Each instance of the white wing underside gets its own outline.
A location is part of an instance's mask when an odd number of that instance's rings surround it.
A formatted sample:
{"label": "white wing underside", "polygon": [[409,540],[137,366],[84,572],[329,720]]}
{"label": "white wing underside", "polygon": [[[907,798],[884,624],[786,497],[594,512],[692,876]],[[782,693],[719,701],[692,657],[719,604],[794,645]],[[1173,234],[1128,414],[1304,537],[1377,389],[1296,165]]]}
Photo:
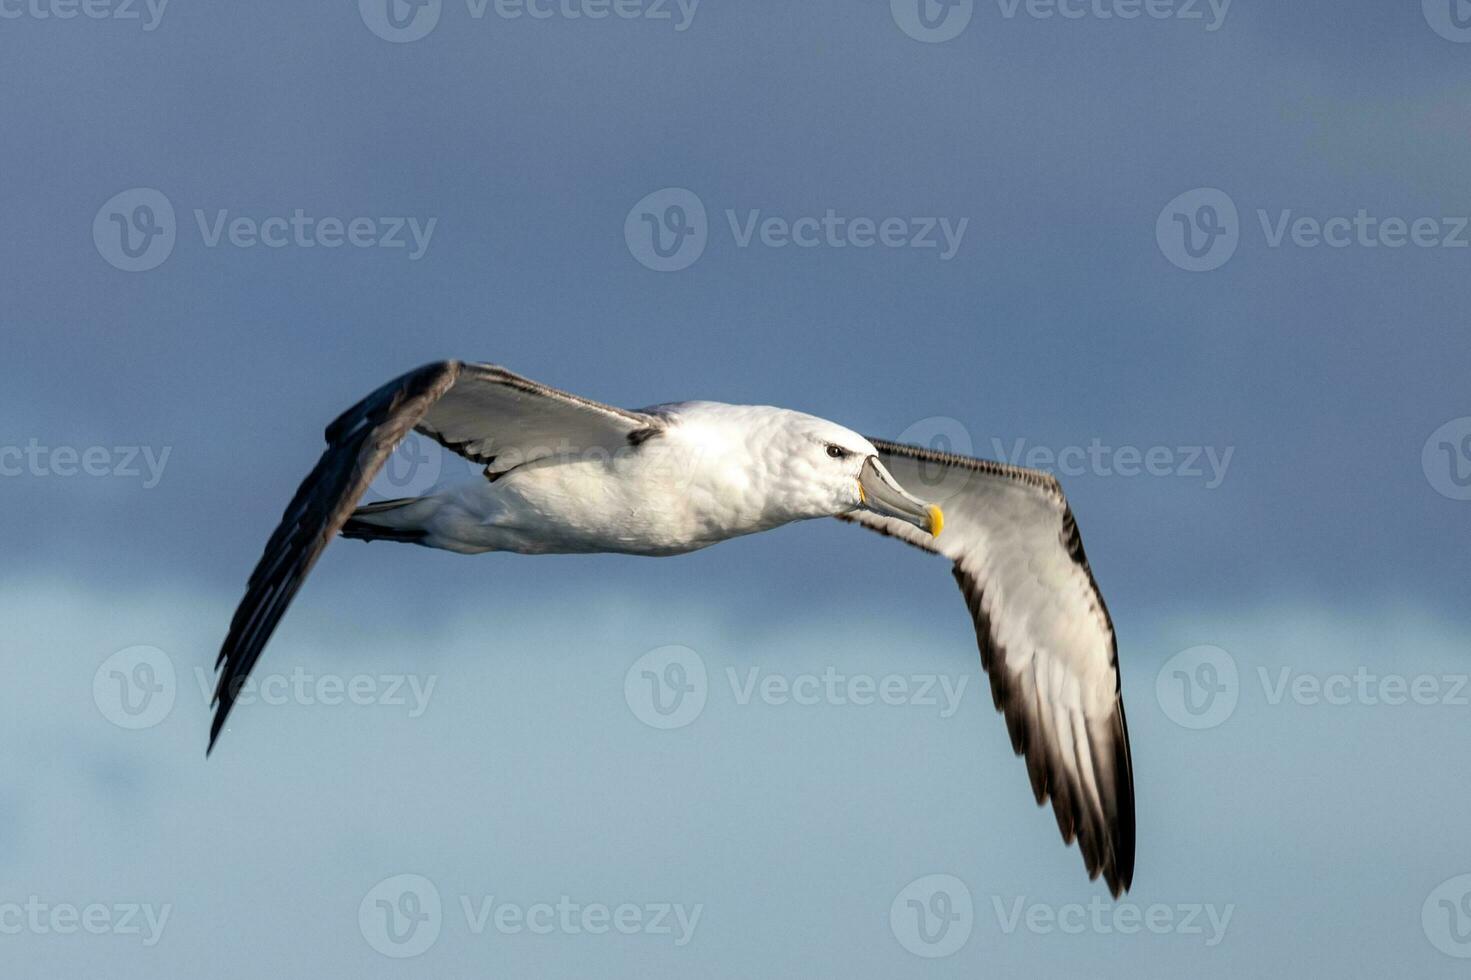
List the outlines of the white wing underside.
{"label": "white wing underside", "polygon": [[860,510],[843,517],[952,560],[955,575],[974,618],[983,665],[988,672],[997,709],[1004,713],[1015,751],[1025,757],[1038,804],[1051,797],[1059,828],[1067,842],[1076,838],[1091,876],[1103,875],[1116,896],[1131,884],[1134,858],[1134,820],[1132,770],[1119,684],[1113,625],[1086,561],[1073,517],[1056,479],[1045,473],[872,439],[885,465],[905,490],[944,509],[944,531],[936,538],[903,521]]}
{"label": "white wing underside", "polygon": [[615,408],[540,384],[493,365],[462,364],[456,382],[427,412],[414,428],[471,461],[487,464],[489,474],[504,472],[522,463],[554,455],[602,450],[611,453],[626,449],[631,434],[660,425],[652,415]]}

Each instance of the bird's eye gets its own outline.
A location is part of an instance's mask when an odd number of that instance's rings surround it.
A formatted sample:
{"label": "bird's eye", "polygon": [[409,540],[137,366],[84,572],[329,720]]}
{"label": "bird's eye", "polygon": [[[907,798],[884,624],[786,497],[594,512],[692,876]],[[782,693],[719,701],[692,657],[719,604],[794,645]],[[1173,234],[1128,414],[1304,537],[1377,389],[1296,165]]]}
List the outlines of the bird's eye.
{"label": "bird's eye", "polygon": [[842,459],[852,455],[849,451],[835,444],[827,444],[826,451],[828,456],[835,459]]}

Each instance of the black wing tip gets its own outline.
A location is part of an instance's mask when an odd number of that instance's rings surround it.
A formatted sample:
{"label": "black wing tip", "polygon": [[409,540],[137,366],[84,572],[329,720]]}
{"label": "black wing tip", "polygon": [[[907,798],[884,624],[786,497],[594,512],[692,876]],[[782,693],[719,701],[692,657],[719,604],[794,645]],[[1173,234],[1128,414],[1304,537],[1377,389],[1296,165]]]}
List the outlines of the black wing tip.
{"label": "black wing tip", "polygon": [[222,706],[216,710],[211,726],[208,743],[206,749],[206,759],[210,757],[217,743],[223,728],[226,715],[229,711],[228,706]]}
{"label": "black wing tip", "polygon": [[1123,698],[1119,697],[1116,702],[1115,775],[1115,793],[1119,809],[1114,825],[1113,846],[1119,881],[1124,892],[1128,891],[1133,882],[1136,854],[1136,814],[1132,756]]}
{"label": "black wing tip", "polygon": [[1132,887],[1136,856],[1136,817],[1131,754],[1122,698],[1116,701],[1114,714],[1110,720],[1113,782],[1111,797],[1113,811],[1098,833],[1092,847],[1084,849],[1084,855],[1091,877],[1097,877],[1100,871],[1114,898],[1118,899]]}
{"label": "black wing tip", "polygon": [[235,704],[234,692],[226,685],[232,673],[228,667],[218,680],[210,706],[213,710],[206,753],[206,758],[210,757],[224,729],[227,720]]}
{"label": "black wing tip", "polygon": [[1096,879],[1101,875],[1113,898],[1120,899],[1132,888],[1134,865],[1132,849],[1120,850],[1118,846],[1121,842],[1116,839],[1110,842],[1109,852],[1103,861],[1089,870],[1090,879]]}
{"label": "black wing tip", "polygon": [[1132,850],[1102,867],[1102,873],[1106,884],[1113,898],[1120,899],[1131,889],[1133,881],[1134,865]]}
{"label": "black wing tip", "polygon": [[1083,857],[1084,865],[1090,881],[1095,881],[1102,877],[1113,898],[1120,899],[1132,887],[1134,867],[1132,843],[1126,844],[1118,834],[1112,834],[1103,842],[1079,832],[1075,839],[1066,839],[1069,845],[1076,843]]}

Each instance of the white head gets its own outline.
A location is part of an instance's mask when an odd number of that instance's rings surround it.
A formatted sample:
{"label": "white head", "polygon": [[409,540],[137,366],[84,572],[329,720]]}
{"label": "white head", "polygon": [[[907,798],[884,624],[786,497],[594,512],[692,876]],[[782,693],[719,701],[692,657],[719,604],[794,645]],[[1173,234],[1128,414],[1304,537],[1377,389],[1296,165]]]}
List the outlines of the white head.
{"label": "white head", "polygon": [[944,522],[939,506],[924,503],[901,488],[880,461],[877,448],[860,434],[824,419],[788,410],[772,410],[777,413],[751,434],[751,449],[764,464],[769,485],[765,488],[777,518],[785,521],[845,514],[862,508],[903,520],[929,533],[938,534]]}

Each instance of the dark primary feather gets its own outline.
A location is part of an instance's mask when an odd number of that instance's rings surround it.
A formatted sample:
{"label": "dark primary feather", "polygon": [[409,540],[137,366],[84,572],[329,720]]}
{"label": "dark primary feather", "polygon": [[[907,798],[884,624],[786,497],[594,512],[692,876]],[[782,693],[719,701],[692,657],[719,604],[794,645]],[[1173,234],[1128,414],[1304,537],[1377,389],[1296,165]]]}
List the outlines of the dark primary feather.
{"label": "dark primary feather", "polygon": [[215,709],[207,752],[211,751],[250,671],[312,566],[351,514],[355,504],[397,444],[454,383],[460,371],[459,362],[441,362],[425,366],[384,385],[341,415],[325,430],[328,447],[295,494],[250,577],[246,594],[235,614],[215,665],[220,672],[213,701]]}

